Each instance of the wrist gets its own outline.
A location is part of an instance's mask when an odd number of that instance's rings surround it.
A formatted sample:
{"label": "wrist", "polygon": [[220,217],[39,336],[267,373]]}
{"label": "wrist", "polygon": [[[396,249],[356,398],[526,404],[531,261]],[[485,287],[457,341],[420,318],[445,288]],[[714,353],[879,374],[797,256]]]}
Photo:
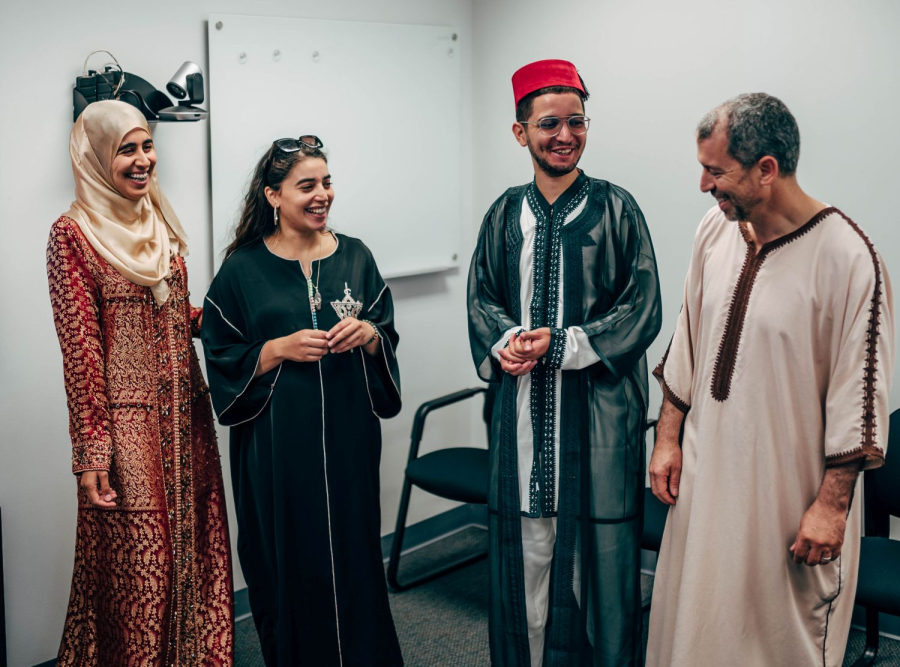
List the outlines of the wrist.
{"label": "wrist", "polygon": [[814,502],[813,506],[822,511],[843,517],[849,512],[849,498],[840,498],[830,497],[819,495]]}
{"label": "wrist", "polygon": [[266,345],[268,348],[268,355],[271,360],[276,365],[286,360],[286,357],[283,352],[285,340],[285,338],[277,338],[269,341]]}
{"label": "wrist", "polygon": [[361,320],[361,322],[367,325],[371,328],[371,334],[363,345],[368,346],[371,344],[375,343],[379,340],[380,336],[379,332],[377,328],[371,321],[367,320]]}
{"label": "wrist", "polygon": [[675,450],[680,449],[680,445],[677,438],[673,439],[668,437],[658,436],[654,445],[654,449],[666,449]]}

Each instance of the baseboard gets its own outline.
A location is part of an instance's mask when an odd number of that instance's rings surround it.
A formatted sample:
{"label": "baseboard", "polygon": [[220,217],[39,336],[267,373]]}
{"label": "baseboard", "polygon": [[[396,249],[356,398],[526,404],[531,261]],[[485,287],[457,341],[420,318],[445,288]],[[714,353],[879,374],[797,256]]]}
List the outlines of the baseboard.
{"label": "baseboard", "polygon": [[[466,504],[407,527],[404,537],[404,553],[412,551],[436,540],[470,526],[487,527],[487,511],[484,505]],[[234,591],[234,608],[236,621],[244,620],[251,615],[247,588]],[[389,556],[394,537],[393,533],[382,537],[381,544],[383,558],[386,562]],[[37,667],[55,667],[55,659],[34,666]]]}
{"label": "baseboard", "polygon": [[[477,526],[487,529],[487,507],[483,505],[465,504],[406,527],[403,553],[407,553],[448,535],[470,526]],[[394,533],[382,537],[381,542],[383,559],[387,563],[393,543]]]}
{"label": "baseboard", "polygon": [[235,622],[242,621],[251,616],[251,611],[249,602],[248,589],[245,587],[234,591],[234,610]]}

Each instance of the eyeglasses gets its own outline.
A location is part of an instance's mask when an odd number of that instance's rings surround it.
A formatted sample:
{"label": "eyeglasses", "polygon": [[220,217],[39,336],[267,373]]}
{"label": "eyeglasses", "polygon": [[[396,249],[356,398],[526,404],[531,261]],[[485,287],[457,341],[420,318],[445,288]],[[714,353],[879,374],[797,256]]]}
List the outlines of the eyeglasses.
{"label": "eyeglasses", "polygon": [[542,135],[548,137],[553,137],[559,134],[562,128],[563,122],[567,123],[569,129],[572,134],[578,135],[582,135],[586,133],[590,124],[590,118],[585,116],[577,115],[578,116],[558,117],[547,117],[541,118],[536,121],[519,121],[522,125],[531,124],[535,124]]}
{"label": "eyeglasses", "polygon": [[289,153],[299,151],[304,148],[311,149],[321,149],[323,144],[320,138],[314,135],[303,135],[296,139],[290,138],[283,138],[273,142],[274,146],[280,150]]}

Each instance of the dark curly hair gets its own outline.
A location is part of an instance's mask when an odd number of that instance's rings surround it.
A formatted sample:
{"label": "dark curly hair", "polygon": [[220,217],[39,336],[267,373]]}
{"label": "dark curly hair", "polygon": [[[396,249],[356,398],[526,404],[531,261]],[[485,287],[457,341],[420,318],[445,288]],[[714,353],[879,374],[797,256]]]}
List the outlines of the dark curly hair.
{"label": "dark curly hair", "polygon": [[320,149],[301,145],[300,151],[286,152],[276,147],[273,143],[257,164],[246,193],[242,212],[234,233],[234,239],[224,252],[226,258],[241,248],[249,246],[263,240],[275,232],[274,219],[274,211],[265,194],[265,187],[278,190],[295,165],[307,159],[318,158],[327,161],[325,153]]}

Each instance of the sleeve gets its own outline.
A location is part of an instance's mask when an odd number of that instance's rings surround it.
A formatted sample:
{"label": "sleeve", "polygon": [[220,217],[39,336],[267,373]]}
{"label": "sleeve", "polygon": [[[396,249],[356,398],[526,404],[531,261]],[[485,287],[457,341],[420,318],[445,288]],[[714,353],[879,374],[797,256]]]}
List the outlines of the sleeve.
{"label": "sleeve", "polygon": [[841,296],[846,296],[839,345],[832,356],[833,367],[829,380],[825,404],[825,446],[826,466],[832,467],[861,459],[863,469],[877,468],[883,464],[888,436],[890,387],[894,362],[894,341],[892,293],[888,276],[883,263],[874,248],[866,241],[869,252],[854,259],[846,287]]}
{"label": "sleeve", "polygon": [[260,415],[268,404],[281,371],[281,364],[262,375],[255,376],[259,360],[265,340],[254,340],[244,333],[248,328],[240,301],[230,287],[228,276],[223,266],[206,296],[201,335],[212,402],[220,424],[227,426],[235,426],[253,419]]}
{"label": "sleeve", "polygon": [[190,326],[192,338],[198,338],[200,337],[203,312],[203,307],[198,307],[190,306]]}
{"label": "sleeve", "polygon": [[494,203],[485,216],[471,263],[468,280],[468,311],[470,347],[478,375],[485,382],[499,382],[503,376],[495,353],[505,345],[512,332],[518,330],[519,324],[507,313],[508,301],[506,274],[507,268],[505,248],[505,195]]}
{"label": "sleeve", "polygon": [[620,268],[615,280],[620,283],[616,300],[610,309],[580,326],[586,335],[592,348],[607,369],[617,378],[629,372],[644,354],[660,330],[662,313],[659,282],[654,252],[644,216],[634,200],[625,191],[619,191],[622,197],[621,211],[614,218],[611,242],[618,246],[612,249]]}
{"label": "sleeve", "polygon": [[578,326],[570,326],[564,330],[565,340],[560,342],[564,348],[561,370],[579,370],[590,366],[602,360],[590,344],[590,339],[584,329]]}
{"label": "sleeve", "polygon": [[69,427],[73,451],[73,473],[94,470],[109,471],[112,457],[112,446],[99,306],[99,289],[87,266],[83,255],[66,226],[56,223],[51,231],[47,251],[47,267],[50,297],[56,329],[62,353],[65,385],[69,416]]}
{"label": "sleeve", "polygon": [[680,411],[686,414],[691,407],[694,372],[694,345],[699,325],[702,297],[703,260],[706,244],[704,231],[714,216],[715,208],[712,208],[701,222],[694,240],[692,255],[684,285],[683,298],[675,329],[669,345],[661,361],[653,371],[653,375],[658,379],[663,395]]}
{"label": "sleeve", "polygon": [[371,254],[366,247],[368,254],[365,281],[365,304],[360,319],[369,321],[377,330],[380,338],[379,350],[373,356],[360,349],[367,387],[373,413],[380,418],[390,418],[396,416],[402,408],[399,369],[396,353],[399,337],[394,325],[394,308],[390,289],[383,279]]}

